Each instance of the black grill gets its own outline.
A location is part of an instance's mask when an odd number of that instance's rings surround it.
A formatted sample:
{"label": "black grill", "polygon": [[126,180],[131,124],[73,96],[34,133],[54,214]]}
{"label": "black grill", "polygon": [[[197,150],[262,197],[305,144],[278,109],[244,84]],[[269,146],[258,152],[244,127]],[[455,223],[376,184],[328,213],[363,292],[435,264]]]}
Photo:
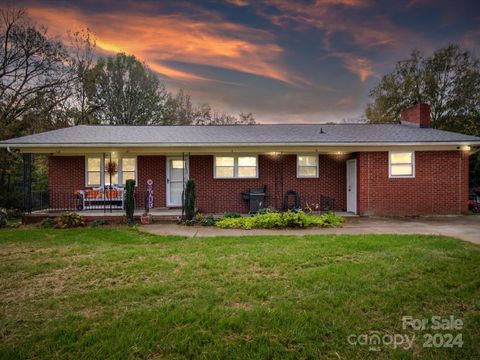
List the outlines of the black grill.
{"label": "black grill", "polygon": [[265,208],[266,194],[266,186],[262,187],[264,188],[253,188],[248,190],[250,191],[246,192],[243,192],[242,195],[243,199],[249,202],[249,213],[254,214],[252,213],[257,213],[260,209]]}

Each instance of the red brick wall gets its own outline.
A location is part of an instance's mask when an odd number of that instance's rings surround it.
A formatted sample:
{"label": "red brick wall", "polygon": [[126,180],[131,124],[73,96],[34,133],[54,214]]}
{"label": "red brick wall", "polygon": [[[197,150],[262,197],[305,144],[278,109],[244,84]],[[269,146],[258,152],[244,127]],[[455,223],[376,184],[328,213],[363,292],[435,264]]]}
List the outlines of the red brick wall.
{"label": "red brick wall", "polygon": [[147,187],[146,181],[149,179],[153,179],[154,197],[154,208],[162,208],[166,207],[166,156],[158,156],[137,156],[137,178],[138,182],[137,191],[137,207],[142,208],[145,206],[146,187]]}
{"label": "red brick wall", "polygon": [[459,214],[467,212],[468,190],[468,156],[460,151],[426,152],[416,151],[415,156],[415,178],[388,178],[388,152],[366,152],[358,153],[358,211],[360,215],[407,216],[434,214]]}
{"label": "red brick wall", "polygon": [[48,161],[48,185],[50,196],[50,207],[58,209],[75,209],[75,201],[74,192],[85,187],[85,156],[49,156]]}
{"label": "red brick wall", "polygon": [[190,178],[194,178],[196,185],[196,205],[199,210],[204,213],[209,213],[229,211],[247,212],[248,208],[247,203],[242,199],[241,192],[248,190],[249,188],[267,186],[267,191],[270,192],[274,185],[274,177],[269,175],[274,175],[274,162],[265,156],[259,156],[259,179],[214,179],[213,166],[213,156],[209,155],[203,155],[201,156],[190,156]]}
{"label": "red brick wall", "polygon": [[335,210],[340,211],[346,210],[346,161],[349,156],[341,155],[319,155],[319,178],[296,178],[296,155],[290,155],[285,157],[286,164],[284,177],[285,181],[285,192],[291,189],[300,193],[309,204],[320,204],[320,196],[325,196],[335,198]]}
{"label": "red brick wall", "polygon": [[[415,152],[416,178],[388,178],[388,152],[357,153],[358,185],[358,212],[362,215],[399,215],[458,214],[467,212],[468,188],[468,155],[459,151],[431,152],[420,152]],[[240,194],[250,188],[267,186],[268,206],[281,208],[284,193],[289,190],[295,190],[301,195],[302,202],[319,203],[321,195],[335,198],[335,210],[344,210],[346,206],[346,164],[347,156],[319,155],[319,178],[309,179],[296,179],[296,155],[275,156],[259,155],[259,179],[213,179],[213,155],[190,156],[190,175],[196,180],[197,194],[197,206],[203,213],[230,211],[248,212],[248,206]],[[74,191],[85,187],[85,161],[83,156],[50,156],[49,161],[49,188],[52,195],[51,206],[57,208],[75,208]],[[143,207],[147,179],[154,179],[154,204],[156,208],[166,207],[166,156],[138,156],[137,160],[138,182],[137,207]]]}
{"label": "red brick wall", "polygon": [[319,155],[319,178],[307,179],[296,179],[296,155],[287,155],[278,157],[263,155],[258,156],[259,168],[259,179],[214,179],[213,168],[213,155],[190,156],[190,177],[196,180],[197,198],[197,206],[202,213],[230,211],[248,212],[248,203],[242,199],[241,193],[251,188],[258,188],[267,185],[267,203],[269,207],[281,208],[283,200],[284,193],[289,190],[297,191],[302,199],[302,204],[306,201],[310,203],[320,203],[320,196],[325,195],[336,199],[335,205],[337,210],[344,210],[346,201],[346,181],[345,177],[346,167],[346,158],[342,156],[326,155]]}

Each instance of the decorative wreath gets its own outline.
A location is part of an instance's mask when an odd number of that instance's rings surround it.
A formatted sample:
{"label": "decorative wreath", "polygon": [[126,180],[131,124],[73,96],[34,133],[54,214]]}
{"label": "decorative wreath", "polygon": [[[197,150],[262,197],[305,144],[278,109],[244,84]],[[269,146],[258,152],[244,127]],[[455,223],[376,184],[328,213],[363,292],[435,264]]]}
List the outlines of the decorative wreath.
{"label": "decorative wreath", "polygon": [[117,166],[116,162],[112,161],[108,161],[106,164],[106,171],[109,175],[113,175],[117,173]]}

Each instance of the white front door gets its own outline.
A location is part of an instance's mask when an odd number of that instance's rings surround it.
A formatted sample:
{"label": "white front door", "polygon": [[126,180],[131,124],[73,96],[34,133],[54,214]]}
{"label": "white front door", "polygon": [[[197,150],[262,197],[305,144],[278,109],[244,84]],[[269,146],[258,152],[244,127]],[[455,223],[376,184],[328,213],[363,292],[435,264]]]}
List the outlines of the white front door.
{"label": "white front door", "polygon": [[347,160],[347,176],[346,180],[347,184],[347,211],[356,214],[357,212],[357,159]]}
{"label": "white front door", "polygon": [[178,207],[182,206],[182,196],[184,188],[184,184],[188,179],[188,160],[183,161],[182,157],[167,157],[166,181],[167,203],[167,207]]}

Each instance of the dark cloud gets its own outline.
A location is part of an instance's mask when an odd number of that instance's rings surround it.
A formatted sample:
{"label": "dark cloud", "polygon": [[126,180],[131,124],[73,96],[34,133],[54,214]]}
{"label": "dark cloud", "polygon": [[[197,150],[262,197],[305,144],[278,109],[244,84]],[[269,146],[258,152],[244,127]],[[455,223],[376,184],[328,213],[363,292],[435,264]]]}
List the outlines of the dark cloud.
{"label": "dark cloud", "polygon": [[51,32],[63,37],[67,29],[74,30],[87,27],[96,34],[99,51],[106,54],[121,51],[135,54],[161,75],[170,89],[184,88],[191,93],[198,102],[207,102],[226,111],[253,111],[260,122],[317,122],[359,118],[368,100],[368,90],[381,75],[392,68],[396,61],[407,57],[414,48],[429,52],[449,42],[458,42],[474,50],[479,49],[480,39],[480,9],[477,1],[412,0],[408,2],[389,2],[369,0],[324,0],[308,1],[266,0],[261,2],[245,0],[177,1],[168,2],[146,1],[83,0],[78,2],[60,1],[19,1],[36,21],[46,24]]}

